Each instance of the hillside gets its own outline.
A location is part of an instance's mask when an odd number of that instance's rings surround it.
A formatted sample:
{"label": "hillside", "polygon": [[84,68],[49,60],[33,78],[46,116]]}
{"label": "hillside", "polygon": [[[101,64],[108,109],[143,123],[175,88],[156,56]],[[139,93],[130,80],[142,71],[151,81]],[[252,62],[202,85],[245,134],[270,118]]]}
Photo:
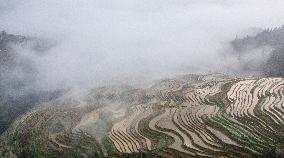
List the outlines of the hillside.
{"label": "hillside", "polygon": [[17,35],[9,34],[4,31],[0,32],[0,134],[7,129],[17,116],[27,111],[35,105],[43,101],[47,101],[60,95],[59,89],[54,92],[42,91],[43,90],[38,91],[31,89],[33,88],[32,84],[36,81],[37,70],[33,65],[33,61],[29,58],[24,55],[19,53],[17,49],[24,51],[28,50],[31,53],[43,54],[45,50],[48,50],[53,45],[45,40],[41,40],[37,38],[28,37]]}
{"label": "hillside", "polygon": [[[271,53],[269,54],[268,59],[264,59],[263,63],[261,63],[261,72],[267,76],[274,77],[283,77],[284,75],[284,70],[283,72],[284,66],[284,26],[278,28],[271,29],[267,29],[258,33],[255,35],[251,36],[247,36],[243,38],[237,38],[231,42],[231,44],[236,52],[235,53],[240,57],[244,56],[247,54],[253,53],[257,49],[264,49],[258,53],[258,56],[262,56],[262,58],[266,58],[263,54],[265,51],[264,47],[268,47],[272,49]],[[249,65],[252,66],[254,65]]]}
{"label": "hillside", "polygon": [[68,93],[61,97],[41,104],[29,112],[19,117],[0,138],[0,157],[113,157],[224,157],[284,157],[284,109],[283,105],[284,85],[284,78],[231,78],[218,73],[209,75],[189,75],[158,81],[148,87],[140,88],[123,85],[95,88],[79,96],[73,93]]}

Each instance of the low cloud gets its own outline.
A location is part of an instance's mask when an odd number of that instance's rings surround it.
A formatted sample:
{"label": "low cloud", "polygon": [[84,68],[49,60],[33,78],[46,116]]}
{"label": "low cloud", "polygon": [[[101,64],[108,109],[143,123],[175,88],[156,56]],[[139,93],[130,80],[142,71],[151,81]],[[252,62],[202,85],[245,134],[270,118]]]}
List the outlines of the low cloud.
{"label": "low cloud", "polygon": [[[0,29],[5,30],[9,33],[48,39],[57,44],[42,55],[26,55],[38,71],[36,85],[43,88],[52,89],[60,87],[86,86],[102,84],[116,80],[135,80],[159,78],[181,73],[194,73],[227,72],[226,66],[230,65],[230,69],[238,66],[237,61],[223,57],[229,50],[226,45],[228,41],[234,39],[236,35],[251,27],[264,28],[281,26],[284,22],[283,16],[284,12],[284,2],[280,0],[269,1],[265,0],[207,0],[203,1],[197,0],[119,0],[115,1],[107,0],[102,1],[96,0],[60,0],[28,0],[24,1],[18,0],[0,0]],[[26,53],[24,50],[17,53]]]}

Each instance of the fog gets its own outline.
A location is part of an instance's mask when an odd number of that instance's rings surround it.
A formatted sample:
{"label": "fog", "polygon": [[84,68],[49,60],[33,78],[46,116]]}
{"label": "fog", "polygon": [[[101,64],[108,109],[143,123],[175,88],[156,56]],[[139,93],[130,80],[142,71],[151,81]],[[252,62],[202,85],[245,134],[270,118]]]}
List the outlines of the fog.
{"label": "fog", "polygon": [[253,27],[258,28],[269,28],[284,25],[284,0],[278,0],[149,0],[47,0],[0,0],[0,30],[6,30],[8,33],[47,39],[57,44],[43,54],[38,55],[35,51],[18,50],[19,54],[30,60],[37,71],[36,80],[33,84],[40,88],[51,89],[79,86],[94,86],[115,81],[128,82],[137,82],[180,74],[189,73],[203,73],[222,72],[227,73],[239,66],[234,59],[226,58],[225,54],[229,51],[227,42],[234,39],[237,34],[241,34],[246,30]]}

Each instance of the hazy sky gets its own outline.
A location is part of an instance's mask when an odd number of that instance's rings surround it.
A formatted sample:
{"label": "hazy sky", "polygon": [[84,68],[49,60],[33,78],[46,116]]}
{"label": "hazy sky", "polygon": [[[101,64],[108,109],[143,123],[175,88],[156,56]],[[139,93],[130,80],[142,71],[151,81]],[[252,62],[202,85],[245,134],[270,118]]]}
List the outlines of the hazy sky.
{"label": "hazy sky", "polygon": [[87,85],[118,78],[160,77],[182,72],[182,73],[211,72],[220,71],[225,64],[221,56],[224,51],[224,46],[229,40],[234,39],[235,35],[250,27],[276,27],[284,24],[284,0],[279,0],[0,0],[0,30],[5,30],[9,33],[47,38],[57,42],[57,46],[52,49],[44,56],[28,55],[34,62],[40,73],[40,84],[49,87],[56,87],[60,85]]}

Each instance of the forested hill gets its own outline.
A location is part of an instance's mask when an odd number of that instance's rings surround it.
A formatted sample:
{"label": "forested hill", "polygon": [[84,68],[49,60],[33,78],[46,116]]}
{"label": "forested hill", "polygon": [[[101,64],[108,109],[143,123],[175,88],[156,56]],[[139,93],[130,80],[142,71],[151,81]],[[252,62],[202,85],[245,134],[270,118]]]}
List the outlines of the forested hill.
{"label": "forested hill", "polygon": [[60,93],[56,92],[52,92],[38,91],[31,90],[32,85],[36,78],[37,69],[33,66],[33,62],[29,59],[24,56],[19,52],[16,51],[16,47],[23,49],[29,49],[36,53],[41,53],[52,45],[46,43],[44,40],[40,40],[36,38],[32,38],[18,35],[7,34],[4,30],[0,34],[0,134],[13,122],[16,117],[27,111],[35,105],[42,101],[51,99],[55,97]]}
{"label": "forested hill", "polygon": [[245,54],[245,53],[249,53],[255,49],[265,47],[271,47],[273,51],[271,53],[265,63],[263,63],[264,66],[262,70],[265,75],[268,76],[279,77],[283,77],[284,75],[284,44],[284,26],[281,26],[283,27],[271,29],[267,29],[253,36],[247,36],[243,38],[237,38],[231,42],[231,44],[236,51],[237,54],[241,56]]}

